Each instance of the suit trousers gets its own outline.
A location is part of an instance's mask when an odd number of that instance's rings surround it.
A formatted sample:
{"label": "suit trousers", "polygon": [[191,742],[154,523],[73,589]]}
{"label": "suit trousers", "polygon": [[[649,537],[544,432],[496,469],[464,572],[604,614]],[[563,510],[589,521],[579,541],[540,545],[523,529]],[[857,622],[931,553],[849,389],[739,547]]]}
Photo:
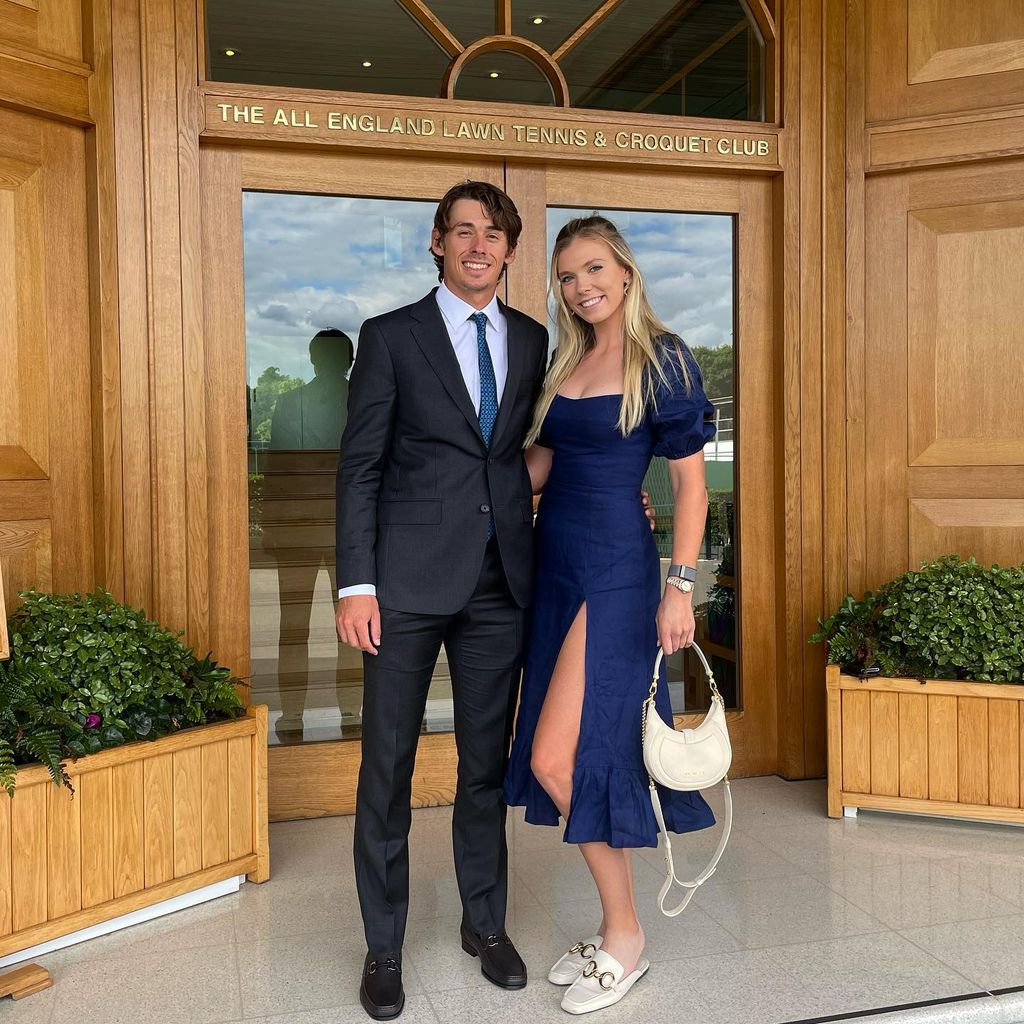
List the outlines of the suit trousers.
{"label": "suit trousers", "polygon": [[354,853],[356,881],[368,950],[373,954],[394,953],[402,949],[409,903],[409,850],[412,775],[431,677],[443,643],[451,671],[458,770],[452,826],[455,869],[466,924],[484,935],[504,929],[507,894],[507,852],[502,788],[517,695],[523,643],[524,612],[511,597],[495,539],[488,542],[476,590],[463,610],[451,615],[424,615],[381,608],[381,639],[377,655],[364,655],[364,692],[361,764],[357,790]]}

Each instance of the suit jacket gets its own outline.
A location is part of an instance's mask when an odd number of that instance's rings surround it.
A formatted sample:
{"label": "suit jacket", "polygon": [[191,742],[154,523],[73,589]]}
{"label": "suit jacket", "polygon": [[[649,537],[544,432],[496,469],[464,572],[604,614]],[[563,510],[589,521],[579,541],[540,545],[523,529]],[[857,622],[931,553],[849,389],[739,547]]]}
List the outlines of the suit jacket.
{"label": "suit jacket", "polygon": [[547,350],[547,330],[527,315],[501,304],[507,322],[508,372],[489,451],[484,445],[479,422],[433,291],[418,302],[364,322],[349,387],[348,420],[342,440],[337,479],[336,557],[338,587],[374,583],[381,608],[424,614],[452,614],[466,605],[476,586],[484,557],[488,517],[493,514],[497,541],[511,592],[520,607],[529,603],[532,581],[532,492],[521,446],[543,383]]}

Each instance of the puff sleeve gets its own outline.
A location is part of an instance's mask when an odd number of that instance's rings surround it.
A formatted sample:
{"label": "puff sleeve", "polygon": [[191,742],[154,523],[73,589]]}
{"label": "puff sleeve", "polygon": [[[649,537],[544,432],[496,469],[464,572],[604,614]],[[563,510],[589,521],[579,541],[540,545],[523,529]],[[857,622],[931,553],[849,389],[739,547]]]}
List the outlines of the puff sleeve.
{"label": "puff sleeve", "polygon": [[715,436],[714,409],[704,392],[701,372],[696,361],[685,344],[679,343],[691,378],[691,388],[687,393],[680,365],[680,356],[671,341],[666,345],[663,365],[667,382],[657,382],[655,407],[651,414],[651,425],[655,443],[654,454],[670,459],[682,459],[698,452]]}

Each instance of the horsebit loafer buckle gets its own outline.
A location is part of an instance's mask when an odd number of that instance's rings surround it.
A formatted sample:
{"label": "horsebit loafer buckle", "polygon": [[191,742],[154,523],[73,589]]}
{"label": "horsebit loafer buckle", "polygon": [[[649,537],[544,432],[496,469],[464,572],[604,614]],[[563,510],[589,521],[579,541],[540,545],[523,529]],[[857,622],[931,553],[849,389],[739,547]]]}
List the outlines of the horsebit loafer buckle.
{"label": "horsebit loafer buckle", "polygon": [[615,982],[614,974],[610,972],[598,972],[596,961],[591,959],[583,969],[582,976],[586,978],[595,977],[601,988],[606,991],[610,991],[614,988]]}

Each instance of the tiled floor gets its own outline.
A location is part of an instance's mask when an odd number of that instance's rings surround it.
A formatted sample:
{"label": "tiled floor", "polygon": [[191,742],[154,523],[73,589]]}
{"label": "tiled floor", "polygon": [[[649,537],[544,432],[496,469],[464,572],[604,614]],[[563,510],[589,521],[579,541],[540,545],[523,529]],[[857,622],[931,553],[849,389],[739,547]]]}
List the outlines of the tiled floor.
{"label": "tiled floor", "polygon": [[[664,867],[659,850],[639,851],[634,868],[653,969],[623,1003],[594,1017],[605,1024],[776,1024],[922,1002],[932,1005],[856,1020],[978,1024],[1024,1022],[1024,995],[997,991],[1024,984],[1024,833],[1009,827],[944,822],[863,812],[857,820],[829,820],[824,813],[824,783],[760,778],[733,783],[736,821],[733,839],[719,869],[680,918],[664,919],[653,905]],[[265,1024],[354,1024],[368,1020],[358,1004],[357,987],[364,950],[353,879],[351,818],[274,824],[271,829],[272,880],[212,903],[40,958],[55,978],[55,988],[15,1004],[0,1002],[2,1024],[209,1024],[259,1019]],[[413,824],[412,903],[406,949],[407,1024],[565,1023],[557,991],[544,978],[547,969],[573,939],[591,934],[600,915],[592,884],[576,849],[562,845],[559,831],[525,825],[517,813],[510,827],[512,894],[508,929],[528,963],[532,980],[526,991],[508,993],[490,986],[457,942],[460,908],[451,861],[449,808],[416,811]],[[676,842],[678,860],[700,868],[717,837],[709,833]],[[932,1001],[972,995],[960,1004]]]}

